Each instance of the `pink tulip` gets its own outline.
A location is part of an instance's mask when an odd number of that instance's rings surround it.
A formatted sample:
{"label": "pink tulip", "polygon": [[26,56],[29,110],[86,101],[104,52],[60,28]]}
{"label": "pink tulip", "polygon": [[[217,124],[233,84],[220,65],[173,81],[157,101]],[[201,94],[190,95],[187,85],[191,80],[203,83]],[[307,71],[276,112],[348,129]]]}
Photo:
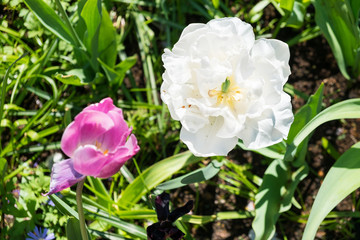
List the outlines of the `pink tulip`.
{"label": "pink tulip", "polygon": [[87,107],[75,117],[75,120],[67,126],[62,137],[61,144],[62,151],[70,158],[54,164],[52,170],[50,186],[50,191],[44,195],[53,194],[71,186],[80,181],[87,176],[106,178],[110,177],[119,171],[125,162],[137,153],[139,149],[135,135],[131,134],[132,129],[128,127],[123,118],[122,110],[114,106],[111,98],[105,98],[99,103],[93,104]]}

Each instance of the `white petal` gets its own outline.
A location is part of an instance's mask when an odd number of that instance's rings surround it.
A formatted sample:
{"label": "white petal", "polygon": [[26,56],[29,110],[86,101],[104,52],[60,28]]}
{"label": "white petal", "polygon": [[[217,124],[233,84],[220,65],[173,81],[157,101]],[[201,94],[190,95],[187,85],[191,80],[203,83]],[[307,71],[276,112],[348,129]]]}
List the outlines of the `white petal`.
{"label": "white petal", "polygon": [[238,18],[234,17],[229,17],[231,18],[224,18],[211,20],[208,24],[209,25],[211,29],[215,30],[219,35],[226,36],[241,36],[240,40],[246,47],[246,48],[250,49],[254,43],[255,39],[255,36],[252,28],[250,24],[247,23],[242,21]]}
{"label": "white petal", "polygon": [[[287,44],[281,41],[274,39],[259,39],[256,40],[251,52],[252,57],[258,61],[258,66],[266,67],[269,68],[268,64],[272,64],[272,65],[278,74],[278,77],[280,77],[283,85],[285,84],[290,74],[290,68],[288,64],[290,56],[289,48]],[[261,58],[263,63],[259,63]]]}
{"label": "white petal", "polygon": [[271,110],[266,110],[260,117],[252,119],[248,119],[245,124],[245,128],[239,133],[239,138],[243,140],[245,146],[250,149],[257,149],[269,146],[279,142],[282,140],[283,136],[279,131],[274,128],[275,122],[275,116]]}
{"label": "white petal", "polygon": [[290,127],[293,122],[294,118],[292,110],[291,99],[289,95],[285,93],[281,93],[281,99],[280,103],[276,105],[275,109],[277,118],[276,117],[275,128],[282,133],[284,139],[286,139],[289,132]]}
{"label": "white petal", "polygon": [[190,78],[191,77],[191,73],[188,65],[188,61],[186,57],[179,56],[172,53],[169,49],[165,49],[163,54],[162,57],[162,61],[164,62],[164,66],[170,77],[167,79],[175,83],[183,83],[187,82]]}
{"label": "white petal", "polygon": [[209,124],[205,126],[201,129],[196,132],[197,133],[192,133],[188,131],[184,128],[182,128],[180,134],[180,138],[188,147],[191,152],[196,156],[208,157],[209,156],[226,156],[235,146],[238,141],[237,137],[227,138],[222,138],[215,136],[222,122],[221,118],[212,118]]}
{"label": "white petal", "polygon": [[190,34],[194,34],[196,31],[205,27],[206,27],[206,25],[201,23],[193,23],[191,24],[190,24],[186,27],[184,29],[181,34],[180,38],[178,39],[180,40],[186,37],[186,35]]}

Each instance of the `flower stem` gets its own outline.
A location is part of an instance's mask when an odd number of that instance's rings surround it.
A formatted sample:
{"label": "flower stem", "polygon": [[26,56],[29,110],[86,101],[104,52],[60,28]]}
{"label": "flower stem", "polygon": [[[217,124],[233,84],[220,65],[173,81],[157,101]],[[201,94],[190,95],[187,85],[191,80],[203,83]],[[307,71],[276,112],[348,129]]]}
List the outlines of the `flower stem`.
{"label": "flower stem", "polygon": [[76,190],[76,196],[77,206],[79,218],[81,235],[82,235],[82,240],[88,240],[87,232],[86,228],[85,221],[84,213],[82,203],[82,191],[86,177],[84,179],[79,182],[78,182]]}

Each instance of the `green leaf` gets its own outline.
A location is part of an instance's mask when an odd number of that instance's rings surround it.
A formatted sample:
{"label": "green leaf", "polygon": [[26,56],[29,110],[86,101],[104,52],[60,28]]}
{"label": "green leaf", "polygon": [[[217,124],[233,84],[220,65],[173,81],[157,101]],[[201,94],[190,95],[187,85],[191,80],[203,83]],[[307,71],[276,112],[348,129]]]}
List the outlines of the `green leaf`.
{"label": "green leaf", "polygon": [[220,4],[220,0],[212,0],[213,5],[215,9],[218,9]]}
{"label": "green leaf", "polygon": [[47,5],[43,0],[23,0],[26,4],[37,17],[44,26],[60,38],[74,45],[76,45],[76,41],[73,36],[72,37],[71,31],[62,20],[55,12],[52,8]]}
{"label": "green leaf", "polygon": [[281,143],[264,148],[258,149],[255,150],[246,148],[244,144],[243,143],[239,141],[238,144],[239,147],[246,151],[252,151],[262,155],[269,158],[276,159],[282,159],[284,155],[281,151],[283,149],[275,149],[276,145],[280,146],[281,144]]}
{"label": "green leaf", "polygon": [[336,161],[327,174],[322,184],[316,197],[308,220],[306,226],[303,237],[304,240],[310,239],[314,239],[317,230],[319,226],[328,213],[341,201],[353,191],[360,187],[360,142],[358,142],[348,150]]}
{"label": "green leaf", "polygon": [[[353,16],[359,13],[353,12],[349,0],[344,0],[340,1],[336,0],[312,0],[315,7],[315,19],[317,24],[320,28],[328,42],[336,59],[342,74],[348,79],[358,77],[360,74],[360,30],[358,26],[358,17]],[[358,4],[353,4],[353,7],[358,9]]]}
{"label": "green leaf", "polygon": [[25,109],[21,107],[14,104],[4,104],[4,110],[8,110],[21,111],[25,111]]}
{"label": "green leaf", "polygon": [[[322,103],[323,93],[324,84],[322,83],[319,87],[315,94],[310,97],[305,105],[299,109],[297,113],[295,114],[294,121],[291,126],[288,136],[287,143],[290,144],[292,143],[295,137],[300,130],[313,118],[320,112]],[[297,158],[295,164],[296,166],[300,166],[304,164],[305,156],[307,151],[307,147],[310,136],[309,136],[298,146]]]}
{"label": "green leaf", "polygon": [[85,4],[82,9],[81,14],[82,19],[86,26],[84,38],[85,45],[89,52],[91,56],[91,64],[94,70],[98,71],[98,64],[97,59],[100,58],[103,63],[110,68],[114,67],[117,55],[116,42],[116,31],[113,25],[109,15],[105,8],[101,7],[101,0],[88,0]]}
{"label": "green leaf", "polygon": [[255,23],[255,22],[259,21],[263,14],[263,9],[271,2],[268,0],[263,0],[256,3],[256,5],[250,10],[249,14],[249,18],[251,23]]}
{"label": "green leaf", "polygon": [[289,17],[286,21],[286,26],[294,28],[301,28],[304,22],[306,12],[306,8],[304,4],[297,1],[295,1],[294,4],[293,9]]}
{"label": "green leaf", "polygon": [[131,240],[131,239],[123,237],[122,235],[117,234],[110,232],[104,232],[93,229],[89,229],[90,234],[94,236],[99,238],[100,239],[119,240]]}
{"label": "green leaf", "polygon": [[356,20],[357,18],[357,23],[359,23],[360,19],[360,1],[356,0],[350,0],[350,4],[352,9],[354,18]]}
{"label": "green leaf", "polygon": [[304,140],[308,136],[319,126],[324,123],[329,121],[341,119],[345,119],[360,118],[360,97],[355,99],[349,99],[333,105],[327,108],[318,114],[309,122],[301,129],[294,139],[289,145],[285,155],[285,161],[292,161],[295,155],[297,148]]}
{"label": "green leaf", "polygon": [[201,160],[201,158],[194,157],[189,151],[176,155],[170,157],[162,160],[152,165],[143,172],[131,182],[121,194],[119,200],[119,205],[125,208],[133,205],[137,203],[141,198],[143,196],[159,184],[171,176],[185,166],[197,162]]}
{"label": "green leaf", "polygon": [[78,219],[72,217],[68,219],[66,227],[66,236],[68,240],[77,240],[82,239],[82,237],[80,227],[80,223]]}
{"label": "green leaf", "polygon": [[292,12],[293,10],[293,8],[295,0],[280,0],[280,7],[285,10],[289,12]]}
{"label": "green leaf", "polygon": [[2,181],[4,177],[7,170],[7,160],[4,158],[0,158],[0,182]]}
{"label": "green leaf", "polygon": [[103,221],[115,227],[135,236],[143,239],[147,239],[147,235],[144,229],[134,224],[126,222],[121,220],[117,217],[111,216],[109,216],[109,214],[99,210],[99,214],[93,214],[89,213],[89,216],[99,221]]}
{"label": "green leaf", "polygon": [[111,20],[109,15],[105,8],[103,6],[102,11],[102,16],[101,23],[99,31],[99,44],[98,46],[99,58],[109,66],[114,67],[116,61],[117,55],[117,54],[116,31]]}
{"label": "green leaf", "polygon": [[113,68],[109,66],[104,62],[100,59],[98,59],[98,60],[102,67],[106,75],[108,80],[112,86],[114,86],[119,87],[122,83],[127,71],[131,69],[136,63],[137,59],[136,55],[129,57],[124,60]]}
{"label": "green leaf", "polygon": [[[87,176],[88,181],[94,190],[95,190],[94,193],[97,197],[96,202],[101,205],[105,208],[107,208],[110,206],[111,202],[112,201],[107,201],[112,199],[111,198],[107,190],[101,180],[101,179],[88,176],[88,178]],[[102,196],[97,196],[99,195],[101,195]]]}
{"label": "green leaf", "polygon": [[84,21],[86,25],[86,30],[84,38],[84,42],[87,49],[91,56],[91,65],[95,71],[98,71],[98,64],[97,59],[99,56],[98,48],[99,42],[99,34],[102,15],[102,9],[100,0],[87,0],[81,12],[81,16]]}
{"label": "green leaf", "polygon": [[256,214],[252,224],[253,229],[255,233],[255,240],[265,240],[270,238],[275,232],[275,225],[277,220],[279,216],[280,204],[282,198],[281,193],[281,188],[284,186],[288,179],[288,168],[284,162],[280,160],[274,160],[269,166],[265,172],[263,179],[263,181],[255,198],[255,202]]}
{"label": "green leaf", "polygon": [[332,144],[324,137],[321,138],[322,145],[323,147],[330,156],[336,160],[340,157],[340,154]]}
{"label": "green leaf", "polygon": [[54,203],[57,209],[64,214],[69,216],[78,219],[78,213],[74,210],[62,200],[57,196],[54,194],[50,195],[49,196],[49,197]]}
{"label": "green leaf", "polygon": [[295,172],[291,174],[291,167],[289,163],[279,159],[272,162],[265,172],[263,180],[258,192],[255,197],[255,217],[252,226],[255,233],[255,239],[260,240],[270,239],[274,235],[276,223],[281,213],[287,211],[291,208],[292,203],[296,202],[293,197],[297,186],[301,180],[302,180],[307,176],[309,169],[306,163]]}
{"label": "green leaf", "polygon": [[198,169],[180,177],[171,180],[161,184],[156,187],[157,189],[162,190],[168,190],[178,188],[185,186],[189,184],[200,182],[211,179],[213,177],[219,172],[221,167],[224,163],[214,160],[204,168]]}
{"label": "green leaf", "polygon": [[73,69],[69,71],[68,70],[67,75],[57,74],[56,73],[55,78],[62,82],[62,83],[70,85],[79,86],[87,85],[88,84],[86,81],[87,78],[86,77],[83,69]]}

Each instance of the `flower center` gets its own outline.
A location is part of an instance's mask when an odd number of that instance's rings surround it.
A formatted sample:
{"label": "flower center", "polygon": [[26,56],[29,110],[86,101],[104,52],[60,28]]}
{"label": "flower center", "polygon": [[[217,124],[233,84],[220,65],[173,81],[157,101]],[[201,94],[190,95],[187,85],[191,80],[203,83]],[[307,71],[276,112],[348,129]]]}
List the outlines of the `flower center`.
{"label": "flower center", "polygon": [[102,144],[97,141],[95,143],[96,148],[100,150],[102,153],[103,151],[104,156],[105,155],[110,151],[107,149],[103,150],[101,147]]}
{"label": "flower center", "polygon": [[208,91],[208,95],[211,97],[216,97],[217,99],[217,103],[218,105],[223,104],[227,105],[232,108],[234,108],[234,103],[241,100],[242,96],[241,90],[240,87],[236,86],[233,81],[232,77],[227,77],[225,81],[223,82],[221,86],[221,90],[216,90],[219,88],[212,89]]}

